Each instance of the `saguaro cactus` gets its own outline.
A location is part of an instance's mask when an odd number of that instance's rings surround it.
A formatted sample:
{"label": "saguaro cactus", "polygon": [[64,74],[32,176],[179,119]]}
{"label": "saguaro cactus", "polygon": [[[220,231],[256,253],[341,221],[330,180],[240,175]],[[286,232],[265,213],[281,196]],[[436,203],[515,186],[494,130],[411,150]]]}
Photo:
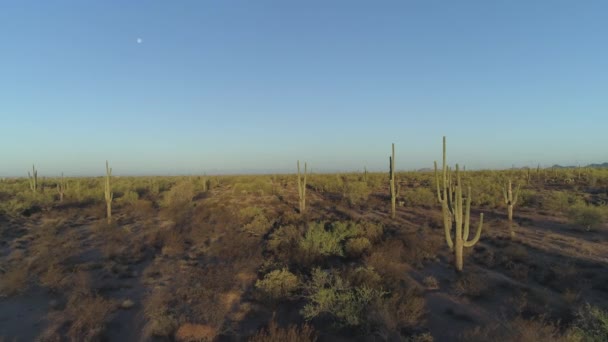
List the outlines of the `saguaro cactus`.
{"label": "saguaro cactus", "polygon": [[395,153],[394,142],[392,145],[392,153],[389,157],[389,180],[391,200],[391,217],[395,219],[396,209],[396,199],[399,195],[399,186],[396,190],[395,181]]}
{"label": "saguaro cactus", "polygon": [[107,212],[107,222],[110,223],[112,222],[112,214],[111,205],[113,197],[113,193],[111,190],[111,186],[110,179],[112,174],[112,170],[109,166],[108,161],[106,161],[106,170],[105,185],[104,192],[106,204]]}
{"label": "saguaro cactus", "polygon": [[28,172],[28,176],[30,187],[30,189],[34,192],[36,192],[38,188],[38,174],[36,169],[34,165],[32,165],[32,173],[30,174],[29,170]]}
{"label": "saguaro cactus", "polygon": [[306,206],[306,192],[307,172],[307,165],[305,161],[304,169],[304,173],[303,177],[301,177],[300,170],[300,163],[298,159],[297,164],[298,177],[298,181],[297,186],[298,184],[299,205],[300,213],[304,213]]}
{"label": "saguaro cactus", "polygon": [[510,179],[509,179],[507,184],[503,187],[503,195],[505,203],[507,206],[509,226],[510,233],[511,237],[515,237],[515,231],[514,231],[512,222],[513,220],[513,207],[517,204],[518,196],[520,188],[520,185],[518,185],[515,191],[515,194],[513,194],[512,187],[512,183]]}
{"label": "saguaro cactus", "polygon": [[63,202],[64,195],[67,188],[67,185],[65,181],[63,173],[62,173],[59,181],[57,184],[57,189],[59,194],[59,198],[60,202]]}
{"label": "saguaro cactus", "polygon": [[[469,241],[469,234],[471,194],[471,187],[467,187],[466,205],[463,207],[463,198],[461,181],[458,164],[456,164],[456,184],[453,185],[450,171],[446,164],[446,138],[443,136],[443,151],[442,182],[440,182],[439,174],[437,168],[437,162],[434,163],[438,199],[442,206],[442,211],[444,224],[445,238],[450,249],[454,251],[455,259],[455,267],[457,271],[462,271],[463,267],[463,251],[464,247],[470,248],[476,244],[480,239],[483,223],[483,213],[480,214],[480,221],[474,238]],[[454,239],[451,235],[452,225],[455,229]],[[442,190],[440,183],[442,183]]]}

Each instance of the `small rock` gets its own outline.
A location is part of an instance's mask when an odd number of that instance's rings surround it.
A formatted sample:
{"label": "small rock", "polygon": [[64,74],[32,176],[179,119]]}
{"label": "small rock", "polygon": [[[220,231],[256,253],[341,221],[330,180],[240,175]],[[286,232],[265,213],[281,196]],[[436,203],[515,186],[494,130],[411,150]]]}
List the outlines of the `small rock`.
{"label": "small rock", "polygon": [[128,299],[125,300],[120,303],[120,308],[126,310],[132,308],[134,306],[134,302],[132,300]]}

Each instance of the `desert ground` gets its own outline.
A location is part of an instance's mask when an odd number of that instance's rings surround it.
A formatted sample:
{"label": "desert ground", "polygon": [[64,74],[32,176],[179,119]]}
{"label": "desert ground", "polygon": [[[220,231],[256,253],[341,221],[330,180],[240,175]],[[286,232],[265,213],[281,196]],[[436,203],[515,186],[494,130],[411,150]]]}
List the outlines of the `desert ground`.
{"label": "desert ground", "polygon": [[[108,221],[104,178],[44,178],[42,172],[34,188],[29,178],[4,178],[0,183],[0,341],[496,341],[608,341],[608,168],[529,169],[493,171],[460,171],[464,199],[462,206],[470,199],[470,214],[462,217],[470,220],[470,243],[484,213],[480,240],[463,250],[463,270],[456,270],[455,253],[446,242],[444,213],[437,192],[435,172],[395,172],[396,206],[393,219],[389,173],[359,172],[336,174],[308,173],[304,184],[303,174],[220,176],[146,177],[110,176],[112,218]],[[504,190],[510,180],[516,197],[512,223],[508,219]],[[455,196],[458,191],[448,189],[448,196]],[[455,229],[450,230],[456,248]],[[302,209],[301,190],[306,201]]]}

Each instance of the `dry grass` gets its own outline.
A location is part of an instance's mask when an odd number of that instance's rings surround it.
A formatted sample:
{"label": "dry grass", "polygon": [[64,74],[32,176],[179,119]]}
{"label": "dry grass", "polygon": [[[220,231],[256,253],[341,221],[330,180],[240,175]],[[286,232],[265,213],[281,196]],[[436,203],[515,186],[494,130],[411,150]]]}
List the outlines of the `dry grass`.
{"label": "dry grass", "polygon": [[27,289],[28,283],[28,272],[26,268],[20,267],[12,267],[5,272],[1,274],[0,281],[0,296],[10,296],[18,294],[23,292]]}
{"label": "dry grass", "polygon": [[60,311],[55,311],[48,314],[49,326],[40,338],[43,340],[60,340],[63,333],[70,341],[100,341],[103,337],[106,326],[112,314],[118,307],[116,302],[106,299],[94,293],[90,289],[90,282],[85,273],[75,274],[71,282],[73,286],[64,309]]}
{"label": "dry grass", "polygon": [[285,341],[294,342],[315,342],[317,339],[317,335],[313,327],[307,324],[301,326],[291,325],[285,328],[280,328],[275,319],[273,318],[270,322],[267,328],[261,330],[247,341],[252,342],[287,342]]}

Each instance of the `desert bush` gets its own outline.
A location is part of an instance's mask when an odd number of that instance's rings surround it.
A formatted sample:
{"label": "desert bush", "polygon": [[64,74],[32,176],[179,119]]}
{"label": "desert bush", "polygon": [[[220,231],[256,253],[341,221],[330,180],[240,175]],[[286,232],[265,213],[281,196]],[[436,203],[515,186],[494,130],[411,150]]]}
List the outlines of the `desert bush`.
{"label": "desert bush", "polygon": [[521,188],[519,194],[518,205],[522,207],[535,208],[540,207],[543,201],[542,197],[539,193],[534,190],[530,189],[525,189]]}
{"label": "desert bush", "polygon": [[582,201],[573,194],[563,191],[554,191],[545,196],[542,202],[542,208],[554,212],[567,212],[571,206],[581,202]]}
{"label": "desert bush", "polygon": [[350,205],[358,205],[367,201],[368,198],[371,193],[371,189],[368,186],[366,182],[360,181],[348,181],[344,186],[344,191],[343,195],[344,197]]}
{"label": "desert bush", "polygon": [[413,287],[405,287],[395,291],[388,296],[376,301],[369,311],[369,317],[371,324],[382,330],[395,331],[399,331],[403,328],[412,328],[420,325],[426,312],[425,300],[420,291]]}
{"label": "desert bush", "polygon": [[568,334],[573,341],[588,342],[599,342],[608,341],[608,312],[604,311],[597,307],[591,305],[587,303],[578,310],[576,319]]}
{"label": "desert bush", "polygon": [[279,327],[276,321],[273,317],[267,328],[261,330],[255,335],[249,339],[249,342],[283,342],[287,341],[292,342],[315,342],[317,339],[317,335],[313,327],[307,324],[300,326],[291,325],[286,328]]}
{"label": "desert bush", "polygon": [[155,212],[155,210],[152,202],[148,200],[140,199],[139,199],[132,204],[133,208],[132,209],[133,216],[134,215],[139,218],[149,218],[153,216]]}
{"label": "desert bush", "polygon": [[406,279],[406,273],[409,267],[404,258],[404,251],[406,248],[401,241],[395,240],[391,240],[380,244],[374,248],[370,254],[364,258],[365,264],[371,267],[381,275],[385,287],[391,289]]}
{"label": "desert bush", "polygon": [[342,193],[344,189],[344,181],[342,177],[338,174],[334,175],[313,175],[309,178],[308,182],[312,188],[319,192],[324,193]]}
{"label": "desert bush", "polygon": [[556,324],[546,321],[543,317],[530,320],[527,320],[517,316],[515,319],[499,324],[493,324],[486,327],[479,327],[469,330],[462,334],[461,341],[474,342],[499,341],[512,342],[535,342],[542,341],[571,342],[575,341],[561,334],[559,328]]}
{"label": "desert bush", "polygon": [[386,292],[365,286],[359,287],[352,287],[340,277],[329,272],[317,268],[313,270],[311,282],[307,286],[307,298],[308,302],[304,307],[301,312],[306,320],[310,320],[322,314],[328,314],[334,319],[334,323],[338,326],[344,326],[355,327],[360,326],[366,323],[367,311],[375,301],[379,301]]}
{"label": "desert bush", "polygon": [[269,178],[263,177],[258,176],[248,182],[238,182],[234,184],[233,189],[233,193],[236,195],[242,195],[240,194],[249,195],[251,194],[260,196],[269,195],[273,193],[273,184]]}
{"label": "desert bush", "polygon": [[168,289],[157,289],[144,300],[144,315],[147,321],[143,331],[144,335],[149,337],[153,336],[164,337],[169,337],[177,327],[178,324],[175,311],[172,307],[171,303],[174,298]]}
{"label": "desert bush", "polygon": [[271,301],[276,301],[289,298],[299,287],[299,282],[298,277],[285,268],[280,270],[275,270],[265,275],[263,279],[256,282],[255,287],[262,292],[263,296]]}
{"label": "desert bush", "polygon": [[[475,178],[475,186],[472,187],[471,192],[471,205],[474,207],[478,207],[497,208],[503,203],[502,196],[502,187],[503,182],[499,180],[493,175],[488,178],[483,177]],[[464,173],[462,177],[467,177],[469,173]]]}
{"label": "desert bush", "polygon": [[359,257],[364,254],[370,251],[372,246],[370,242],[367,238],[363,237],[354,238],[350,239],[346,242],[345,249],[346,255],[350,257]]}
{"label": "desert bush", "polygon": [[606,210],[602,207],[593,206],[580,203],[572,206],[567,212],[568,217],[571,223],[587,231],[590,231],[595,229],[602,225],[606,220]]}
{"label": "desert bush", "polygon": [[48,318],[49,324],[46,330],[43,334],[42,340],[62,340],[59,336],[65,332],[66,337],[71,341],[99,341],[103,336],[105,328],[112,314],[118,307],[116,302],[104,298],[92,292],[90,288],[90,279],[85,273],[80,272],[73,275],[71,282],[72,288],[69,295],[68,300],[63,310],[49,313]]}
{"label": "desert bush", "polygon": [[406,206],[420,206],[429,208],[437,205],[437,198],[435,193],[431,189],[424,187],[419,187],[415,188],[408,188],[404,191],[402,191],[401,197],[404,199]]}
{"label": "desert bush", "polygon": [[122,196],[116,200],[118,203],[123,204],[132,205],[138,201],[139,197],[138,193],[134,191],[129,190],[125,192],[124,192]]}
{"label": "desert bush", "polygon": [[[299,260],[306,263],[316,261],[329,256],[345,256],[345,245],[349,245],[349,252],[360,255],[371,247],[371,242],[379,240],[383,232],[382,225],[369,222],[358,223],[350,221],[337,221],[332,223],[320,222],[309,224],[308,229],[299,243]],[[358,239],[357,241],[349,242],[352,239]]]}
{"label": "desert bush", "polygon": [[172,186],[168,191],[164,193],[163,199],[161,205],[166,208],[179,208],[184,207],[190,205],[195,194],[194,191],[194,187],[192,183],[188,181],[182,181]]}
{"label": "desert bush", "polygon": [[297,250],[299,241],[301,238],[301,234],[298,228],[292,225],[282,226],[272,233],[269,239],[267,244],[268,250],[273,252],[278,258],[283,259],[289,259],[293,256],[293,252]]}
{"label": "desert bush", "polygon": [[273,223],[267,218],[265,214],[263,209],[258,207],[252,206],[254,207],[245,207],[239,211],[239,216],[245,224],[243,226],[243,230],[246,231],[255,236],[263,235],[270,229]]}
{"label": "desert bush", "polygon": [[477,298],[482,296],[486,294],[489,289],[487,281],[481,274],[470,272],[466,273],[460,274],[454,285],[454,290],[457,295],[465,295],[473,298]]}
{"label": "desert bush", "polygon": [[365,267],[361,266],[354,269],[349,269],[345,271],[344,276],[347,281],[354,286],[366,286],[372,288],[380,288],[382,285],[382,279],[380,275],[370,266]]}
{"label": "desert bush", "polygon": [[303,261],[309,262],[318,260],[323,257],[334,255],[343,256],[343,251],[342,242],[347,237],[339,232],[334,232],[332,227],[326,230],[324,222],[310,223],[308,229],[304,237],[300,241],[299,245],[300,255],[303,259]]}
{"label": "desert bush", "polygon": [[379,223],[375,223],[367,221],[364,221],[357,224],[357,230],[356,237],[364,237],[368,239],[371,243],[375,243],[379,241],[383,235],[384,229],[383,225]]}

